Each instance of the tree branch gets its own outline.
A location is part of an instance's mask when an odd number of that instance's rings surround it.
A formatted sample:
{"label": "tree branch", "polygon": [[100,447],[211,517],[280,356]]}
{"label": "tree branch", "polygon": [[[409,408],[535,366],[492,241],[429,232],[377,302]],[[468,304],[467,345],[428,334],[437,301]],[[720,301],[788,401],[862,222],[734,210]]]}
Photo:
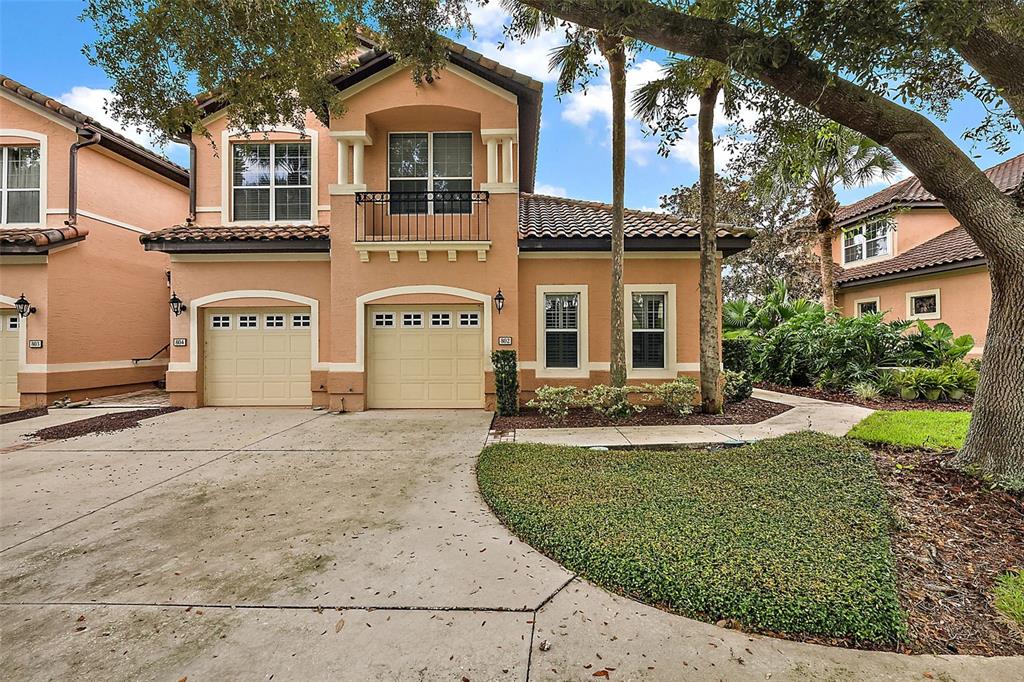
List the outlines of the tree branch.
{"label": "tree branch", "polygon": [[[939,128],[921,114],[901,106],[839,76],[794,48],[789,41],[762,36],[724,21],[701,18],[644,0],[522,0],[524,4],[577,24],[618,32],[669,51],[714,60],[731,66],[776,89],[789,98],[890,148],[899,159],[917,176],[925,188],[943,200],[948,210],[962,223],[991,263],[1000,262],[1008,250],[1019,248],[1020,236],[999,228],[1021,220],[1017,208]],[[740,52],[759,55],[749,63],[735,63],[734,56]]]}

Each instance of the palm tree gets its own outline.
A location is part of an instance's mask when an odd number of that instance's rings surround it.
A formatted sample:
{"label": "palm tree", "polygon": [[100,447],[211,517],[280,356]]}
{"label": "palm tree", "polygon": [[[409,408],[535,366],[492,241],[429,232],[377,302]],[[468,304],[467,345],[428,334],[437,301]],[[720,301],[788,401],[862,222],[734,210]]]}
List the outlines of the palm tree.
{"label": "palm tree", "polygon": [[765,158],[761,169],[753,175],[755,187],[769,194],[788,194],[798,187],[806,190],[810,198],[815,232],[817,236],[821,268],[822,304],[827,312],[834,309],[832,242],[835,236],[835,214],[840,205],[836,195],[836,188],[862,187],[881,178],[889,181],[898,171],[900,166],[894,155],[885,147],[837,123],[830,121],[816,126],[798,126],[779,132],[779,141]]}

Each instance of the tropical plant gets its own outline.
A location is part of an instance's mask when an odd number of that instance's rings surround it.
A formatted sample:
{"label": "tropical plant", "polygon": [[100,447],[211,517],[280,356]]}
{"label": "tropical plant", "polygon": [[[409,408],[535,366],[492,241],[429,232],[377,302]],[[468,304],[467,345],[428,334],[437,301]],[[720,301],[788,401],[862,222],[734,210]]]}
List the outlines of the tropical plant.
{"label": "tropical plant", "polygon": [[898,395],[899,391],[895,377],[895,373],[893,370],[879,369],[874,380],[874,385],[881,395],[890,396]]}
{"label": "tropical plant", "polygon": [[940,370],[944,377],[944,384],[947,397],[953,400],[959,400],[967,396],[973,396],[976,391],[979,377],[978,370],[968,364],[961,361],[955,361],[943,366]]}
{"label": "tropical plant", "polygon": [[955,338],[952,330],[947,323],[939,323],[932,327],[925,321],[918,321],[914,332],[907,336],[908,346],[905,358],[906,364],[915,366],[938,367],[956,361],[962,360],[974,347],[974,338],[968,333]]}
{"label": "tropical plant", "polygon": [[747,331],[748,326],[753,320],[756,313],[756,308],[750,301],[741,299],[724,301],[722,308],[722,326],[725,331]]}
{"label": "tropical plant", "polygon": [[749,376],[753,374],[753,366],[752,355],[753,349],[758,340],[748,336],[740,338],[724,338],[722,343],[723,361],[723,367],[727,370],[746,372]]}
{"label": "tropical plant", "polygon": [[876,400],[880,397],[881,392],[877,385],[867,381],[861,381],[851,386],[850,391],[853,395],[860,399],[869,401]]}

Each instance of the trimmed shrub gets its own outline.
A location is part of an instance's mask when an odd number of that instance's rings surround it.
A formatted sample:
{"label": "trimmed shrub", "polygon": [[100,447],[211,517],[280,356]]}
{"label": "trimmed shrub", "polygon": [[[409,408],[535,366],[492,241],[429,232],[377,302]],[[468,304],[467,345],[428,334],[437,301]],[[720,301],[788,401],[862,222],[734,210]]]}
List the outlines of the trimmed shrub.
{"label": "trimmed shrub", "polygon": [[752,354],[756,339],[749,337],[740,338],[725,338],[722,342],[723,363],[724,369],[736,372],[744,372],[752,376],[753,370]]}
{"label": "trimmed shrub", "polygon": [[725,381],[723,393],[725,402],[730,403],[735,402],[739,402],[748,398],[752,395],[753,385],[749,374],[744,371],[732,371],[725,368],[724,373]]}
{"label": "trimmed shrub", "polygon": [[667,409],[678,416],[684,416],[692,413],[694,400],[699,391],[696,381],[688,377],[678,377],[674,380],[653,386],[651,390],[662,402]]}
{"label": "trimmed shrub", "polygon": [[599,415],[609,419],[618,420],[626,419],[645,410],[644,404],[630,402],[629,396],[635,394],[642,394],[649,393],[649,389],[645,386],[627,386],[618,388],[603,384],[599,384],[587,389],[583,402]]}
{"label": "trimmed shrub", "polygon": [[491,358],[494,370],[497,416],[511,416],[519,413],[519,385],[517,355],[515,350],[496,350],[492,352]]}
{"label": "trimmed shrub", "polygon": [[557,423],[564,423],[571,408],[579,405],[583,396],[579,388],[572,386],[542,386],[536,389],[536,397],[527,403],[528,407],[536,408],[543,415]]}

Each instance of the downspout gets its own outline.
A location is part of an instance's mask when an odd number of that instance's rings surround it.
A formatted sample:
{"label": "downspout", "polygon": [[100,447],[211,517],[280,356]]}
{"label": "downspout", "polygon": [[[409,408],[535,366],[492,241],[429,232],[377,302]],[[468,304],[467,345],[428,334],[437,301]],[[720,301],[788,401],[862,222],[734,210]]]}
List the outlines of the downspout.
{"label": "downspout", "polygon": [[189,137],[172,137],[173,140],[189,147],[189,213],[185,223],[189,225],[194,223],[197,215],[196,184],[196,165],[197,157],[196,146],[190,135]]}
{"label": "downspout", "polygon": [[89,136],[87,140],[74,142],[70,147],[69,164],[69,187],[68,210],[68,218],[64,223],[70,227],[74,227],[77,222],[77,165],[78,151],[82,148],[94,145],[100,142],[102,136],[98,131],[79,129],[75,131],[79,137]]}

